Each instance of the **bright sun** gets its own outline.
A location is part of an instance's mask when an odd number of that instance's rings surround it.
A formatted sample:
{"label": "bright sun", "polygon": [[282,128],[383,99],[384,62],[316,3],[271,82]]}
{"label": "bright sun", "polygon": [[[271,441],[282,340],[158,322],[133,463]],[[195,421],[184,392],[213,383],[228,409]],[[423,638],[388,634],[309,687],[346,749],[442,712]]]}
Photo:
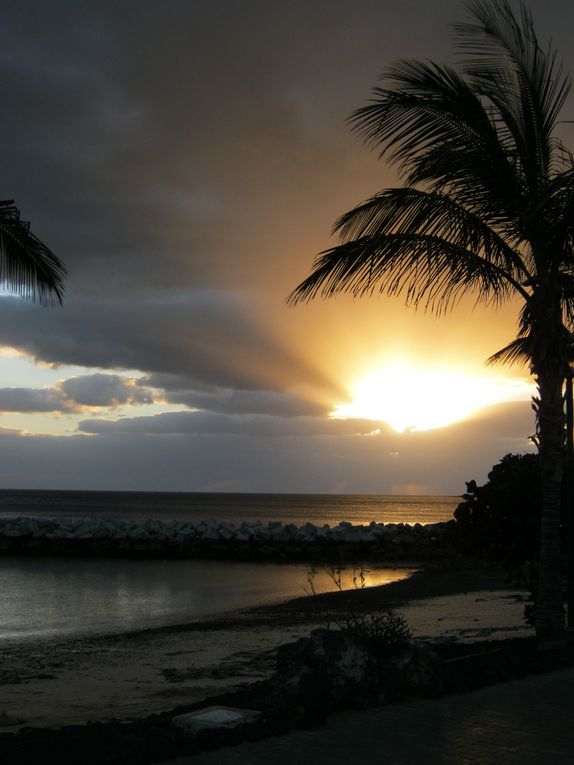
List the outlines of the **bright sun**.
{"label": "bright sun", "polygon": [[331,414],[333,418],[341,419],[360,418],[386,422],[399,432],[410,430],[422,431],[446,426],[466,418],[481,407],[507,401],[528,400],[532,394],[532,385],[525,380],[482,376],[472,376],[443,368],[419,369],[407,363],[397,362],[387,365],[358,381],[352,388],[352,403],[337,406]]}

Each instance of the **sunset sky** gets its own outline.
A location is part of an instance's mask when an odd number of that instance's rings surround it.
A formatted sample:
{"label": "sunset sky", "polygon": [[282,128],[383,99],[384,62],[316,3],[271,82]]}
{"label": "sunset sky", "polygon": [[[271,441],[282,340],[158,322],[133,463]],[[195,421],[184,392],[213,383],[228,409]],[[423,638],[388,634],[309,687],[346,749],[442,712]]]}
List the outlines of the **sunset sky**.
{"label": "sunset sky", "polygon": [[[0,487],[161,490],[459,494],[471,477],[483,482],[489,467],[509,451],[527,451],[534,424],[529,399],[532,389],[526,368],[485,367],[484,360],[515,336],[516,304],[488,311],[468,300],[440,319],[404,308],[401,298],[358,300],[345,296],[288,309],[284,298],[309,272],[314,255],[335,243],[330,233],[335,218],[375,192],[401,181],[351,133],[345,118],[366,101],[382,70],[401,57],[453,62],[450,23],[465,17],[460,0],[253,0],[114,0],[21,1],[3,7],[0,41],[2,198],[14,198],[33,231],[61,257],[69,270],[64,307],[47,309],[11,296],[0,295]],[[574,73],[574,4],[563,0],[531,1],[541,40],[553,39],[569,71]],[[559,134],[574,150],[574,125],[565,123]],[[574,97],[570,98],[562,119],[574,121]]]}

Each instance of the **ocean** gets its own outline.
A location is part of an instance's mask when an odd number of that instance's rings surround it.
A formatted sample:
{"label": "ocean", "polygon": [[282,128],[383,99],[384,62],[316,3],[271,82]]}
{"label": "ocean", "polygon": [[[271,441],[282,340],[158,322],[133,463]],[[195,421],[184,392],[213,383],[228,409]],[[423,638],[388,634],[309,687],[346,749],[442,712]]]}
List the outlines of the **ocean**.
{"label": "ocean", "polygon": [[336,525],[342,521],[365,525],[373,521],[387,523],[427,523],[449,520],[461,498],[452,496],[354,495],[320,494],[255,494],[86,491],[10,490],[0,490],[0,517],[33,516],[67,517],[134,518],[198,521],[212,519],[240,524],[245,521],[278,521],[300,525],[307,523]]}
{"label": "ocean", "polygon": [[[17,642],[120,632],[185,623],[230,610],[304,595],[308,589],[309,565],[304,563],[285,564],[181,560],[127,560],[43,558],[0,556],[0,647]],[[255,520],[335,525],[344,520],[357,524],[410,522],[426,523],[449,520],[460,499],[456,497],[162,493],[2,490],[0,494],[0,517],[100,517],[193,520],[217,519],[239,523]],[[366,575],[368,587],[408,575],[408,570],[384,567],[372,568]],[[321,572],[315,576],[314,585],[317,592],[334,588],[328,576]],[[346,586],[353,586],[351,569],[344,573]]]}

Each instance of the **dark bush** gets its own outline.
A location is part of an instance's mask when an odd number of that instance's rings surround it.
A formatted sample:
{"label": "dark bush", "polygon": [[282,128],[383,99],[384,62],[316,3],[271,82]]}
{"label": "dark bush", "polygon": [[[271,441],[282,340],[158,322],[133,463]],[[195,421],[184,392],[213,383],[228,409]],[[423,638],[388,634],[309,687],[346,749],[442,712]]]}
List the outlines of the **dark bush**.
{"label": "dark bush", "polygon": [[375,656],[384,656],[391,655],[398,650],[404,648],[413,638],[407,622],[403,615],[392,609],[381,610],[365,612],[354,612],[348,615],[340,626],[343,631],[348,633],[368,647]]}
{"label": "dark bush", "polygon": [[527,561],[536,561],[538,557],[540,513],[540,480],[537,454],[508,454],[489,472],[487,484],[478,487],[475,481],[466,482],[467,492],[454,513],[456,524],[456,544],[464,554],[482,556],[507,563],[510,567],[515,567]]}

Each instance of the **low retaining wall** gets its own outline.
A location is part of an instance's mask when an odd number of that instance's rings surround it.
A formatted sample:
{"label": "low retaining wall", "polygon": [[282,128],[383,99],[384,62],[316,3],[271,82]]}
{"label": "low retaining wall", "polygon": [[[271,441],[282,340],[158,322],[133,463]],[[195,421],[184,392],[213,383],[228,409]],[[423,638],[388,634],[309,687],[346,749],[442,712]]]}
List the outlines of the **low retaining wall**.
{"label": "low retaining wall", "polygon": [[260,522],[245,522],[240,525],[212,520],[197,522],[82,518],[74,519],[18,518],[0,520],[0,554],[68,555],[73,556],[212,558],[266,559],[361,558],[414,556],[433,557],[433,552],[449,541],[452,522],[422,525],[372,523],[364,526],[343,522],[333,527],[307,523],[302,526],[272,522],[265,526]]}

